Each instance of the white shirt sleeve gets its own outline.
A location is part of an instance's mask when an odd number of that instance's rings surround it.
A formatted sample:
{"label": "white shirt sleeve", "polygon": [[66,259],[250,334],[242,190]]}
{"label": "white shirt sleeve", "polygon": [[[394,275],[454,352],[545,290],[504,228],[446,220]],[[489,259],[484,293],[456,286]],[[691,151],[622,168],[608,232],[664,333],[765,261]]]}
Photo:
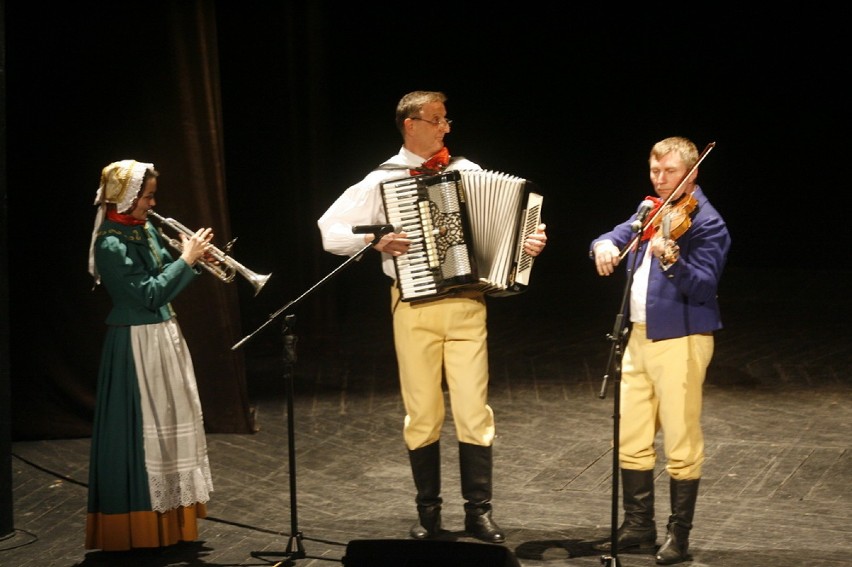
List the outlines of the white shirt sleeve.
{"label": "white shirt sleeve", "polygon": [[383,171],[373,171],[361,181],[345,190],[317,221],[321,232],[323,247],[326,251],[340,255],[353,256],[366,245],[364,234],[353,234],[351,229],[353,225],[382,224],[386,223],[380,188],[381,182],[390,177],[393,172]]}

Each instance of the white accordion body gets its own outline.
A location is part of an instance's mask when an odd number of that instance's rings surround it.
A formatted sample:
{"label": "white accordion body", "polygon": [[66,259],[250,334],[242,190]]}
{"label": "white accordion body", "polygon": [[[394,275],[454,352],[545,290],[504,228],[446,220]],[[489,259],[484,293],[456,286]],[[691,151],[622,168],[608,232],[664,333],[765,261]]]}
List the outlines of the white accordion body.
{"label": "white accordion body", "polygon": [[492,296],[507,296],[522,292],[528,287],[534,258],[523,251],[523,242],[528,235],[534,232],[541,219],[542,196],[534,191],[531,181],[503,173],[485,170],[451,170],[434,175],[419,175],[382,183],[382,195],[388,223],[401,226],[412,242],[408,253],[394,258],[398,284],[403,301],[435,298],[464,289],[475,289]]}

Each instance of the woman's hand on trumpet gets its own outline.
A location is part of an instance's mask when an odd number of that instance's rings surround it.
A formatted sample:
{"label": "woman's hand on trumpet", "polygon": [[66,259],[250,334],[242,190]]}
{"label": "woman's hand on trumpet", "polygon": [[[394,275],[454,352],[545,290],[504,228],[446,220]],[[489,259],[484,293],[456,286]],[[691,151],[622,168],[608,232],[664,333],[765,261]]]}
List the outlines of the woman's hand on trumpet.
{"label": "woman's hand on trumpet", "polygon": [[185,260],[190,266],[194,266],[199,259],[204,257],[209,261],[214,262],[215,260],[211,254],[211,241],[213,237],[212,228],[203,228],[190,235],[180,234],[182,242],[182,249],[181,258]]}

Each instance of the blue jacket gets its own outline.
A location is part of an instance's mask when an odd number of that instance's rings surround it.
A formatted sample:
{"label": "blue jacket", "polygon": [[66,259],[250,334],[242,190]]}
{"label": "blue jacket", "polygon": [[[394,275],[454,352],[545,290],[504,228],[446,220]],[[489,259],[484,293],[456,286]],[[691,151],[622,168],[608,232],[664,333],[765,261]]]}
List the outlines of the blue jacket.
{"label": "blue jacket", "polygon": [[[653,340],[657,340],[711,332],[722,328],[717,292],[719,281],[726,262],[731,240],[725,221],[704,195],[700,187],[696,186],[693,196],[698,202],[690,227],[677,241],[680,251],[680,258],[664,272],[657,259],[652,256],[646,303],[647,337]],[[622,251],[635,235],[630,226],[636,215],[593,240],[589,254],[597,241],[610,240]],[[631,251],[622,262],[630,269],[634,264],[635,252]],[[638,253],[644,255],[648,242],[641,242]]]}

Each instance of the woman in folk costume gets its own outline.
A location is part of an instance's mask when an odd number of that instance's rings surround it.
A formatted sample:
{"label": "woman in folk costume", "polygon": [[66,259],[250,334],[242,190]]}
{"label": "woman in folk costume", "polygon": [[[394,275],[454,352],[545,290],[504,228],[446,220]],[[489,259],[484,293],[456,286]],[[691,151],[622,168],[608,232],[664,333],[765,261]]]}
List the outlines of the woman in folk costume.
{"label": "woman in folk costume", "polygon": [[156,205],[157,173],[153,164],[124,159],[104,167],[95,201],[98,208],[89,254],[89,269],[97,284],[103,283],[112,301],[98,378],[90,460],[85,548],[115,551],[166,546],[198,538],[197,518],[206,517],[206,502],[213,491],[200,401],[191,357],[170,302],[201,273],[199,262],[209,250],[213,232],[208,227],[188,236],[182,235],[181,256],[175,260],[147,219],[148,211]]}

